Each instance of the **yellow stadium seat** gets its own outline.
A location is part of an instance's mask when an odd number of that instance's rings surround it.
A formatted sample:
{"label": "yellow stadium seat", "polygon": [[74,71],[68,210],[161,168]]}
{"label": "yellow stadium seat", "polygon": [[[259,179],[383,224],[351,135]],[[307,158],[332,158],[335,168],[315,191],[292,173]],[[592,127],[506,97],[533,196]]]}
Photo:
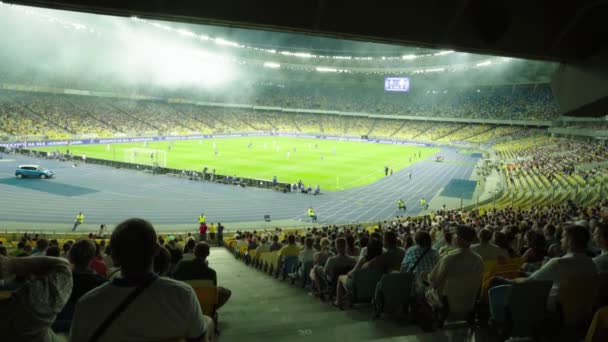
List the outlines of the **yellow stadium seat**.
{"label": "yellow stadium seat", "polygon": [[13,292],[14,291],[0,291],[0,299],[6,299],[11,297]]}

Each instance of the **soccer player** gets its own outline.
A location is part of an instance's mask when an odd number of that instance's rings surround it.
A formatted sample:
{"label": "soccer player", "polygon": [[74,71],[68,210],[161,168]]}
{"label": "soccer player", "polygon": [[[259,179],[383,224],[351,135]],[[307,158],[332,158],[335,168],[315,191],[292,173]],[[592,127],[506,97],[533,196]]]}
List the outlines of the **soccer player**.
{"label": "soccer player", "polygon": [[315,213],[313,208],[311,207],[309,207],[308,211],[308,215],[311,219],[313,223],[316,223],[317,221],[317,217]]}
{"label": "soccer player", "polygon": [[412,176],[412,172],[409,172],[408,177],[409,175],[409,179],[411,182]]}
{"label": "soccer player", "polygon": [[399,199],[398,202],[398,210],[402,210],[407,211],[407,209],[405,203],[402,199]]}
{"label": "soccer player", "polygon": [[75,220],[74,223],[72,231],[75,231],[77,227],[83,223],[84,221],[84,216],[82,212],[78,212],[80,213],[77,215]]}
{"label": "soccer player", "polygon": [[387,166],[384,167],[385,176],[388,176],[389,171],[389,167]]}

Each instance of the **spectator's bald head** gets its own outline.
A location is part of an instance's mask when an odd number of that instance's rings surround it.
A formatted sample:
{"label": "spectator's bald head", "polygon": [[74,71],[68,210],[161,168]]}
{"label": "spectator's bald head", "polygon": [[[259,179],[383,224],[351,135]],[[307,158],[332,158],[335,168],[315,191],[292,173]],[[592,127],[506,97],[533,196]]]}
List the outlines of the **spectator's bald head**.
{"label": "spectator's bald head", "polygon": [[112,248],[112,256],[116,265],[122,268],[123,272],[146,272],[151,270],[154,258],[158,252],[157,237],[154,228],[151,223],[143,219],[137,218],[132,218],[122,222],[117,226],[112,234],[110,241]]}

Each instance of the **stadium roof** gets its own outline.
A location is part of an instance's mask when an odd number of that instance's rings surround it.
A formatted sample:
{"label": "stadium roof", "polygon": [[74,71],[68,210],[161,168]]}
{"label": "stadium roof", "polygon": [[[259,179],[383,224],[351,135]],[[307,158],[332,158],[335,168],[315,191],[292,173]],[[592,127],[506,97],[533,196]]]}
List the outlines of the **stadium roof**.
{"label": "stadium roof", "polygon": [[[171,1],[133,1],[111,0],[101,2],[94,0],[50,1],[39,0],[16,0],[7,2],[62,9],[67,9],[138,17],[276,30],[280,31],[312,33],[316,35],[433,48],[450,48],[456,50],[509,56],[572,62],[582,60],[607,46],[608,27],[604,22],[608,12],[608,1],[485,1],[481,0],[388,2],[377,1],[373,5],[369,2],[335,1],[291,1],[269,0],[261,2],[246,0],[226,0],[219,2],[193,0]],[[300,37],[291,42],[295,46],[305,46],[321,51],[342,49],[349,52],[349,42],[339,46],[316,37]],[[265,37],[262,33],[249,32],[246,40],[252,44],[265,45]],[[242,37],[242,32],[234,31]],[[393,48],[386,46],[387,51]]]}

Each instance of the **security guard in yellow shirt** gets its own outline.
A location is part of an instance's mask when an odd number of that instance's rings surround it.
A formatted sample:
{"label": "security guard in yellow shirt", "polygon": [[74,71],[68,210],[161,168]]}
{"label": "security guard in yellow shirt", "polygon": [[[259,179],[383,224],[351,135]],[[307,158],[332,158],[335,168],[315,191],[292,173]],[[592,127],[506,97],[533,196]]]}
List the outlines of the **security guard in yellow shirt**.
{"label": "security guard in yellow shirt", "polygon": [[206,222],[206,215],[205,217],[204,213],[201,213],[200,217],[199,215],[199,224],[207,223]]}
{"label": "security guard in yellow shirt", "polygon": [[79,213],[76,217],[72,231],[75,231],[78,226],[84,222],[84,216],[82,212],[79,212]]}
{"label": "security guard in yellow shirt", "polygon": [[406,207],[405,202],[401,199],[399,199],[398,204],[398,210],[404,209],[402,210],[406,211],[407,210]]}
{"label": "security guard in yellow shirt", "polygon": [[215,224],[213,223],[211,223],[209,227],[210,238],[210,242],[212,243],[215,242],[215,238],[217,230],[217,228]]}
{"label": "security guard in yellow shirt", "polygon": [[311,219],[313,223],[316,223],[317,221],[317,216],[316,216],[313,208],[311,207],[309,207],[308,211],[308,215]]}

